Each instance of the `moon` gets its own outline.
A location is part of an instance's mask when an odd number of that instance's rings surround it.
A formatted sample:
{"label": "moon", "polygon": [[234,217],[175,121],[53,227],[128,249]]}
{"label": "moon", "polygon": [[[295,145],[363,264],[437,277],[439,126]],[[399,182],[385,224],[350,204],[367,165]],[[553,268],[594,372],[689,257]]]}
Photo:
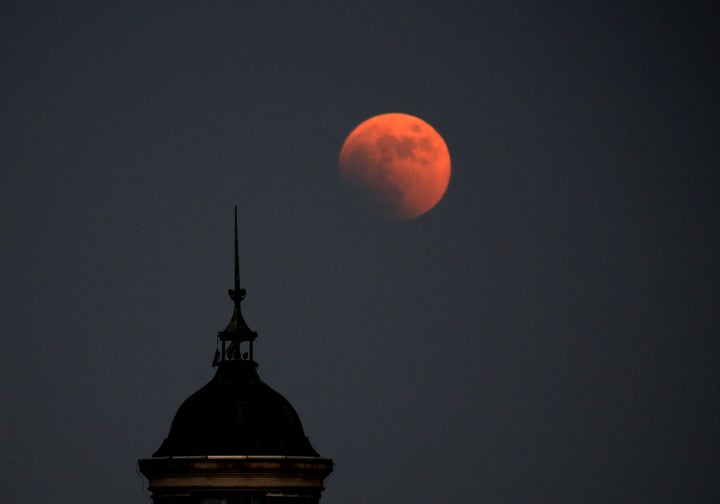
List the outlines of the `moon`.
{"label": "moon", "polygon": [[444,140],[434,128],[420,118],[402,113],[388,113],[372,117],[359,124],[349,135],[342,146],[338,162],[340,179],[350,186],[387,216],[401,220],[412,220],[424,214],[436,206],[446,192],[450,180],[451,168],[450,154]]}

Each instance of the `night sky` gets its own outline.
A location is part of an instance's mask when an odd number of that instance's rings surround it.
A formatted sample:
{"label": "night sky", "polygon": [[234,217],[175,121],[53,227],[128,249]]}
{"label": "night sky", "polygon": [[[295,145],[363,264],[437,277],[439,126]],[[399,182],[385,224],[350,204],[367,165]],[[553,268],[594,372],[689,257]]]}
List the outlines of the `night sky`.
{"label": "night sky", "polygon": [[[259,335],[254,348],[261,378],[293,403],[317,452],[336,461],[323,503],[706,503],[720,501],[720,307],[718,300],[720,121],[718,7],[708,2],[448,2],[51,2],[0,3],[0,446],[3,501],[17,503],[101,501],[110,504],[147,502],[144,480],[136,472],[136,462],[157,450],[180,403],[212,378],[216,336],[232,314],[233,206],[238,205],[244,318]],[[355,202],[338,180],[337,158],[344,139],[360,121],[384,112],[410,113],[427,121],[445,138],[454,167],[447,194],[435,209],[410,222],[389,221]]]}

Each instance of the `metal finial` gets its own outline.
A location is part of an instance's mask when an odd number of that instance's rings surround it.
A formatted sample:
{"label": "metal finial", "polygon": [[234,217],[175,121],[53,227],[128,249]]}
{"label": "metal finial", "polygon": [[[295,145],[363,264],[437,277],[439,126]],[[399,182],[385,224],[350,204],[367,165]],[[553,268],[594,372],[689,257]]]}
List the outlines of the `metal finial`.
{"label": "metal finial", "polygon": [[228,291],[228,293],[234,304],[236,309],[239,309],[241,303],[244,298],[246,293],[245,289],[240,288],[239,258],[238,235],[237,207],[236,205],[234,208],[234,282],[234,288]]}
{"label": "metal finial", "polygon": [[234,258],[234,289],[236,293],[240,291],[239,264],[238,234],[237,207],[235,204],[234,211],[234,251],[235,255]]}

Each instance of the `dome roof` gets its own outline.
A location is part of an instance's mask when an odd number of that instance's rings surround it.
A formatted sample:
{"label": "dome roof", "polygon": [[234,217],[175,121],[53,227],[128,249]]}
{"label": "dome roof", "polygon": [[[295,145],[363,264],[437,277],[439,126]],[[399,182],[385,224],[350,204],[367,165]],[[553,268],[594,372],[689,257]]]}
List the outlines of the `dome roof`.
{"label": "dome roof", "polygon": [[215,376],[209,383],[193,394],[181,405],[173,421],[168,436],[153,456],[228,455],[277,455],[318,457],[305,434],[298,415],[289,402],[260,379],[256,370],[257,364],[249,359],[219,362]]}

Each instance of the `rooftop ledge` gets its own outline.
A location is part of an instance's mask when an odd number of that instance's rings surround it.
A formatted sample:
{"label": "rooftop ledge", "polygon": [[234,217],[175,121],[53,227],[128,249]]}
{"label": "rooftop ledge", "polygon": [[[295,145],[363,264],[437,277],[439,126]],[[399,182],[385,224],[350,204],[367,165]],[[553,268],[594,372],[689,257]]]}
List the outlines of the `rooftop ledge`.
{"label": "rooftop ledge", "polygon": [[301,456],[275,455],[201,455],[199,456],[172,456],[150,457],[143,459],[146,460],[226,460],[309,460],[325,460],[329,461],[332,460],[323,457]]}

